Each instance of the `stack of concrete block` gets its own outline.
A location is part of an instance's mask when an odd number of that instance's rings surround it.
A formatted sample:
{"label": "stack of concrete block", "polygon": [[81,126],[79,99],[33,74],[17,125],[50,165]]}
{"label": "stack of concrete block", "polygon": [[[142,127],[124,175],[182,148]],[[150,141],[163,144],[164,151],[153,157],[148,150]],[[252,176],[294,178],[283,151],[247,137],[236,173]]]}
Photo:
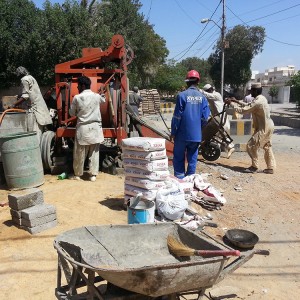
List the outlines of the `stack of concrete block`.
{"label": "stack of concrete block", "polygon": [[53,205],[44,203],[44,198],[43,193],[40,189],[34,188],[33,189],[25,190],[21,192],[10,194],[8,196],[9,205],[13,223],[20,228],[25,230],[32,234],[38,233],[56,226],[57,224],[57,220],[56,209]]}
{"label": "stack of concrete block", "polygon": [[152,114],[156,114],[160,112],[160,96],[157,90],[155,89],[152,89],[148,90],[140,90],[140,95],[142,96],[143,100],[141,104],[143,114],[146,115]]}

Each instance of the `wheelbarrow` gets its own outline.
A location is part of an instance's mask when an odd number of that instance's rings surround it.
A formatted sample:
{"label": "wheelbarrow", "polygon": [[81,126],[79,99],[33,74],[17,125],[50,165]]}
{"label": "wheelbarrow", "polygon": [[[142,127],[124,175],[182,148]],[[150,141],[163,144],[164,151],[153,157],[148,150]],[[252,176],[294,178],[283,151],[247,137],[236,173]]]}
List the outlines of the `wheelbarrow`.
{"label": "wheelbarrow", "polygon": [[[91,298],[108,299],[105,291],[101,293],[96,283],[105,281],[109,284],[141,296],[141,299],[158,299],[162,296],[166,296],[172,299],[184,294],[198,294],[198,300],[204,293],[205,289],[210,288],[249,260],[257,251],[253,250],[245,252],[240,256],[232,261],[233,258],[225,256],[203,257],[199,256],[181,257],[176,257],[170,253],[167,244],[167,238],[171,234],[190,248],[206,250],[224,250],[233,249],[202,232],[195,233],[174,223],[115,225],[87,226],[71,230],[61,234],[54,240],[54,246],[58,253],[59,261],[58,277],[56,295],[59,300],[67,296],[69,300],[77,293],[77,289],[84,284],[88,287],[86,292]],[[66,274],[67,286],[61,286],[62,270]]]}

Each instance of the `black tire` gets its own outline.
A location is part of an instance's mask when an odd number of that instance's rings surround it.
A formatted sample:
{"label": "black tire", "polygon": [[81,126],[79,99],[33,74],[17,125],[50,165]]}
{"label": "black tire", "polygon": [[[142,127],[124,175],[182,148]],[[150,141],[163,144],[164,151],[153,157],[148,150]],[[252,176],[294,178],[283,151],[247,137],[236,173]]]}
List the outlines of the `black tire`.
{"label": "black tire", "polygon": [[41,143],[41,153],[44,171],[50,171],[53,164],[52,157],[53,157],[55,142],[55,133],[52,131],[47,131],[42,134]]}
{"label": "black tire", "polygon": [[221,151],[220,146],[216,143],[211,142],[200,146],[200,153],[205,160],[209,161],[213,161],[217,160],[220,156],[221,155]]}

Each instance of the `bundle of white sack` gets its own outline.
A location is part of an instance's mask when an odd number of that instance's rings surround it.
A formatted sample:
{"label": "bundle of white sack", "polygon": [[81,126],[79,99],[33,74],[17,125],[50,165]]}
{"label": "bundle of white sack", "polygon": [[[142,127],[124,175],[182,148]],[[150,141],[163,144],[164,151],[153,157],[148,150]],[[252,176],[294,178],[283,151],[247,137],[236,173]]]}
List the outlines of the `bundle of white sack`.
{"label": "bundle of white sack", "polygon": [[165,181],[170,175],[168,168],[168,159],[166,154],[165,139],[161,138],[137,137],[133,137],[131,138],[123,139],[122,144],[122,154],[125,173],[124,199],[126,204],[130,198],[139,194],[142,194],[142,199],[151,201],[155,201],[156,195],[158,189],[165,186]]}

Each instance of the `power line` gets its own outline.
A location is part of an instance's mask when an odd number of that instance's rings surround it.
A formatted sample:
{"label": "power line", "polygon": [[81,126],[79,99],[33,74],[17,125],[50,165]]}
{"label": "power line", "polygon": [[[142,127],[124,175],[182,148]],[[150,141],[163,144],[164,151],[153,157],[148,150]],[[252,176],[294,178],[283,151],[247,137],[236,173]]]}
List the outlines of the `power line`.
{"label": "power line", "polygon": [[[175,61],[176,62],[182,59],[190,50],[193,46],[199,39],[204,31],[208,25],[207,23],[203,29],[202,29],[200,33],[191,45],[187,48],[174,57],[173,58]],[[220,0],[219,4],[218,5],[210,17],[211,19],[213,16],[216,12],[222,1],[223,0]],[[184,51],[184,53],[179,59],[175,60],[175,58],[181,54],[182,53],[183,53]]]}
{"label": "power line", "polygon": [[150,14],[152,7],[152,0],[151,0],[150,5],[150,9],[149,7],[148,13],[146,19],[148,22],[150,15]]}
{"label": "power line", "polygon": [[[265,37],[278,43],[279,43],[291,46],[299,47],[300,45],[298,44],[294,44],[281,41],[274,39],[268,36]],[[228,6],[226,6],[231,13],[243,23],[248,26],[249,26],[248,22],[243,21],[240,17],[235,14]],[[292,7],[285,9],[272,14],[270,15],[278,14],[276,13],[281,12],[291,8]],[[265,17],[262,17],[258,19],[260,19]],[[298,6],[300,5],[300,4],[297,4],[299,5],[295,5]],[[269,14],[268,16],[270,16]]]}

